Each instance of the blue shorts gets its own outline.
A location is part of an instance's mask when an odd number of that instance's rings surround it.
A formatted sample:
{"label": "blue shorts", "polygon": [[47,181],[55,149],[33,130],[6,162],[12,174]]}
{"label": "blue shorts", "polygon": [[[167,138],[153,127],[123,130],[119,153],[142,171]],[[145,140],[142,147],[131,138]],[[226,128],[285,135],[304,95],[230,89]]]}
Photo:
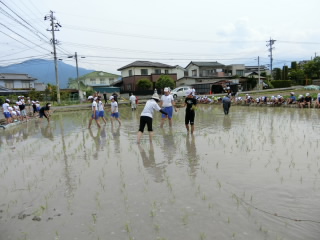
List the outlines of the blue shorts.
{"label": "blue shorts", "polygon": [[167,118],[172,119],[173,113],[173,106],[169,106],[171,107],[165,107],[161,109],[166,112],[168,115],[167,117],[165,114],[162,114],[162,118],[165,118],[169,117]]}
{"label": "blue shorts", "polygon": [[11,118],[12,117],[10,113],[11,112],[4,112],[5,119],[6,118]]}
{"label": "blue shorts", "polygon": [[38,113],[40,111],[40,107],[37,107],[36,110]]}
{"label": "blue shorts", "polygon": [[117,113],[113,113],[112,112],[111,117],[117,118],[121,117],[120,116],[119,112],[115,112]]}
{"label": "blue shorts", "polygon": [[99,117],[99,113],[97,110],[95,113],[95,117],[93,113],[92,114],[91,118],[97,120]]}
{"label": "blue shorts", "polygon": [[98,116],[99,117],[104,117],[104,111],[99,111]]}

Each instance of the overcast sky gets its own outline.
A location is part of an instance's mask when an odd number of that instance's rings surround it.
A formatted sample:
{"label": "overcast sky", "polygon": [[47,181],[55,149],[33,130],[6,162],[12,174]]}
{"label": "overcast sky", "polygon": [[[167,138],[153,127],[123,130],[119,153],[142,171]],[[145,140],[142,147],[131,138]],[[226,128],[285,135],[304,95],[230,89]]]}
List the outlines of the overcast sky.
{"label": "overcast sky", "polygon": [[[48,21],[44,21],[44,17],[52,10],[56,18],[62,26],[55,34],[60,43],[57,51],[58,57],[66,63],[75,65],[75,60],[67,57],[77,52],[79,57],[79,67],[116,73],[118,68],[137,60],[155,61],[185,67],[191,61],[216,61],[226,64],[236,64],[257,65],[258,55],[262,65],[270,63],[267,41],[271,39],[276,40],[273,46],[274,66],[290,65],[291,61],[309,60],[316,55],[320,55],[319,0],[292,1],[286,0],[271,0],[267,1],[247,0],[226,0],[222,1],[210,0],[199,0],[195,1],[187,0],[0,0],[0,67],[34,58],[54,59],[51,53],[53,48],[48,42],[51,38],[51,32],[47,31],[50,26]],[[35,28],[39,33],[35,34]]]}

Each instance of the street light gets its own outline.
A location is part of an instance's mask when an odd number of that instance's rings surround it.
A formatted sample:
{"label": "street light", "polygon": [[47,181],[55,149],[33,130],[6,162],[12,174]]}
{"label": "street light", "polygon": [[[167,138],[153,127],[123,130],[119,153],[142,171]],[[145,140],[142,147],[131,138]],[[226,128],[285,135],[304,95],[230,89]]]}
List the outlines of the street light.
{"label": "street light", "polygon": [[[83,100],[82,99],[80,92],[80,86],[79,77],[78,62],[78,56],[76,51],[74,56],[68,56],[68,58],[75,58],[76,62],[76,66],[77,78],[78,89],[79,101]],[[80,58],[84,58],[86,57],[82,57]]]}

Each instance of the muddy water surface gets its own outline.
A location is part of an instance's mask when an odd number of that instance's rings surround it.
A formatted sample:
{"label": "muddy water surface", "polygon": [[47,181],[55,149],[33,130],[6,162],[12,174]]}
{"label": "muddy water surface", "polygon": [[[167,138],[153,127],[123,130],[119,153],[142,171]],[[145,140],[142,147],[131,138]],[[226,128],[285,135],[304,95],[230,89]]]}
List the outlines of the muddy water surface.
{"label": "muddy water surface", "polygon": [[141,108],[136,113],[125,107],[120,108],[122,126],[108,124],[99,130],[94,123],[91,130],[87,129],[89,112],[55,113],[51,123],[33,121],[0,132],[0,239],[28,239],[32,240],[61,239],[146,239],[319,239],[320,233],[320,150],[320,111],[312,109],[262,108],[232,107],[230,116],[224,116],[220,106],[200,106],[196,114],[196,133],[192,136],[185,133],[183,108],[174,117],[174,127],[169,129],[166,122],[164,129],[159,128],[160,113],[154,120],[154,143],[149,143],[147,133],[143,137],[140,145],[135,144]]}

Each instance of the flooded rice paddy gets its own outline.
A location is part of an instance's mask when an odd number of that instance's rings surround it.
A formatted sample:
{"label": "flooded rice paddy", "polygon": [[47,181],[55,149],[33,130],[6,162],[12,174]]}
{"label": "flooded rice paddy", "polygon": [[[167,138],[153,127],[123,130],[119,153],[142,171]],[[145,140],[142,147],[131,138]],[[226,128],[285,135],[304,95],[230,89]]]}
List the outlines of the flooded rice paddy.
{"label": "flooded rice paddy", "polygon": [[320,233],[320,110],[310,109],[231,107],[230,116],[225,116],[220,106],[200,106],[196,113],[196,130],[193,136],[186,134],[184,123],[184,108],[174,115],[174,126],[170,130],[166,122],[164,129],[160,129],[160,114],[156,113],[154,123],[154,141],[150,145],[146,131],[140,145],[136,144],[140,110],[133,112],[128,108],[120,106],[122,125],[119,129],[116,121],[113,128],[109,122],[99,130],[93,121],[91,129],[87,129],[90,111],[55,113],[51,123],[34,121],[1,131],[0,148],[0,240],[27,239],[33,240],[60,239],[72,240],[105,239],[169,240],[191,239],[320,239]]}

